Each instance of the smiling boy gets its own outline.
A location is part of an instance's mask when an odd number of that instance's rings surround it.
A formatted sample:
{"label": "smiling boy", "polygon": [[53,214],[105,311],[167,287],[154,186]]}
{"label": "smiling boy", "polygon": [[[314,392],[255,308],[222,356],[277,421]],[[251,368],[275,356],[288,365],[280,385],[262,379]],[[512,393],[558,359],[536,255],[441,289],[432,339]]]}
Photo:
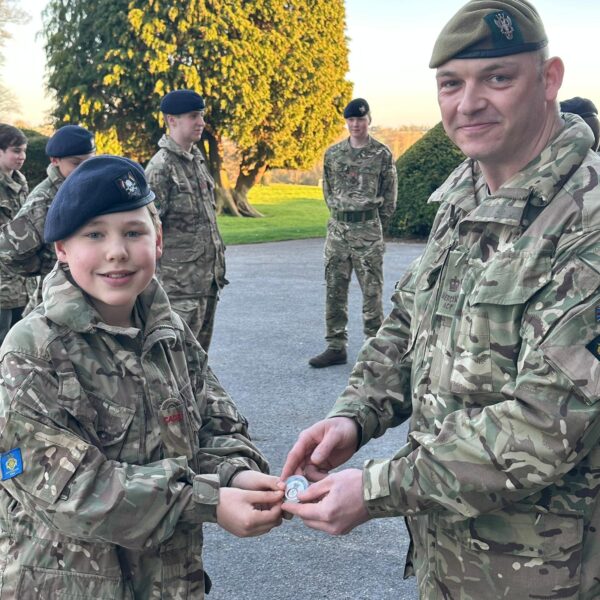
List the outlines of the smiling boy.
{"label": "smiling boy", "polygon": [[120,157],[100,156],[87,160],[65,181],[49,210],[45,227],[45,242],[54,243],[59,261],[44,283],[43,302],[10,333],[0,355],[0,375],[6,383],[0,390],[0,515],[10,515],[10,526],[0,519],[0,553],[13,559],[2,564],[0,598],[55,598],[59,595],[82,598],[203,598],[211,584],[202,567],[202,522],[214,522],[238,536],[260,535],[281,523],[281,492],[264,458],[248,438],[247,424],[207,364],[206,355],[187,326],[171,309],[166,294],[154,277],[156,262],[162,252],[162,231],[142,169],[137,163]]}

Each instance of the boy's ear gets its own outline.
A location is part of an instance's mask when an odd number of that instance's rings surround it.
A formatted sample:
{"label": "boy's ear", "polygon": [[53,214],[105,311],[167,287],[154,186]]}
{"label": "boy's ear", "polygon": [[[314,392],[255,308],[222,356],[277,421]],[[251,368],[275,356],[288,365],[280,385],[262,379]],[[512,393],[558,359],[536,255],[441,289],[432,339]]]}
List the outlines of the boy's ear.
{"label": "boy's ear", "polygon": [[156,236],[156,258],[159,259],[161,258],[163,251],[163,243],[162,226],[157,227]]}
{"label": "boy's ear", "polygon": [[63,242],[62,240],[54,242],[55,251],[59,261],[64,263],[68,263],[66,251],[65,250],[64,241]]}

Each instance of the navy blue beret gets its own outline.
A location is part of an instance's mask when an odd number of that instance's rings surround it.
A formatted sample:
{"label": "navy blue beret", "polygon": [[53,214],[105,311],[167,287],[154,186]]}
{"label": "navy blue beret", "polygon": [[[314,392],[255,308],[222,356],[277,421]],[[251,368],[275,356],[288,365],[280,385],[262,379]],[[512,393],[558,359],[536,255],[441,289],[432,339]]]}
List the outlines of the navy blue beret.
{"label": "navy blue beret", "polygon": [[361,98],[356,98],[351,101],[345,108],[343,114],[344,118],[359,117],[365,116],[369,113],[370,109],[367,101]]}
{"label": "navy blue beret", "polygon": [[45,149],[47,157],[63,158],[61,157],[86,155],[95,152],[95,146],[94,135],[85,128],[75,125],[68,125],[58,129],[50,138],[47,143]]}
{"label": "navy blue beret", "polygon": [[148,186],[144,171],[139,164],[127,158],[108,155],[101,155],[87,160],[74,170],[60,187],[49,208],[44,226],[44,239],[48,243],[67,238],[91,219],[100,215],[133,210],[145,206],[154,200],[155,194]]}
{"label": "navy blue beret", "polygon": [[164,114],[177,115],[188,113],[194,111],[199,111],[204,110],[205,106],[203,98],[197,93],[191,90],[178,90],[167,93],[163,98],[160,105],[160,109]]}
{"label": "navy blue beret", "polygon": [[575,97],[561,102],[560,107],[561,112],[575,113],[585,119],[599,115],[596,107],[592,101],[586,98],[579,97]]}

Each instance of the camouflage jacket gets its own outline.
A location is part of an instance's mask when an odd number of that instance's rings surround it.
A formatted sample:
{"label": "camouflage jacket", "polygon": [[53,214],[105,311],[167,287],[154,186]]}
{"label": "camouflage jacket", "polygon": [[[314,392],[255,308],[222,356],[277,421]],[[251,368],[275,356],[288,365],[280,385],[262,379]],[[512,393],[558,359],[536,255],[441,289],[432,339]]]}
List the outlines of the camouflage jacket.
{"label": "camouflage jacket", "polygon": [[425,252],[397,285],[392,310],[378,334],[362,348],[348,385],[329,415],[354,417],[361,428],[361,444],[410,418],[409,442],[390,460],[368,460],[364,467],[364,497],[372,517],[407,515],[414,544],[413,559],[422,598],[573,598],[589,600],[600,598],[600,526],[600,233],[600,158],[589,150],[592,136],[579,118],[568,114],[565,127],[536,159],[491,195],[475,164],[466,160],[431,198],[441,203]]}
{"label": "camouflage jacket", "polygon": [[159,142],[160,149],[147,165],[146,172],[150,186],[156,194],[156,200],[162,221],[164,247],[158,273],[159,278],[168,296],[176,298],[193,298],[208,295],[214,281],[220,289],[227,283],[225,276],[225,247],[217,226],[215,208],[214,181],[209,173],[199,148],[193,146],[191,152],[187,152],[165,134]]}
{"label": "camouflage jacket", "polygon": [[[177,599],[203,599],[202,522],[215,521],[220,486],[226,486],[240,469],[269,469],[263,457],[249,440],[246,422],[207,365],[206,355],[179,317],[171,311],[167,297],[155,279],[139,297],[135,311],[142,329],[107,326],[58,264],[44,282],[44,302],[10,331],[0,353],[0,449],[3,480],[0,489],[0,553],[11,560],[0,560],[0,599],[33,598],[35,589],[43,589],[46,598]],[[6,479],[6,457],[18,449],[22,456],[22,473]]]}
{"label": "camouflage jacket", "polygon": [[351,146],[348,138],[332,146],[326,151],[324,161],[323,188],[325,200],[329,209],[344,211],[361,211],[377,208],[383,224],[387,222],[395,210],[397,194],[397,175],[391,152],[384,144],[369,136],[368,144],[364,147],[356,149]]}
{"label": "camouflage jacket", "polygon": [[47,178],[34,188],[14,218],[0,229],[0,261],[10,272],[27,277],[27,288],[32,308],[41,302],[41,284],[43,279],[52,269],[56,261],[53,244],[44,244],[44,225],[48,209],[53,199],[64,180],[57,166],[49,165],[47,169]]}
{"label": "camouflage jacket", "polygon": [[[14,171],[12,177],[0,172],[0,226],[4,226],[13,219],[25,201],[28,191],[27,181],[19,171]],[[0,308],[5,309],[24,307],[27,303],[27,293],[25,279],[14,274],[5,268],[4,257],[0,256],[0,264],[2,268],[0,272]]]}

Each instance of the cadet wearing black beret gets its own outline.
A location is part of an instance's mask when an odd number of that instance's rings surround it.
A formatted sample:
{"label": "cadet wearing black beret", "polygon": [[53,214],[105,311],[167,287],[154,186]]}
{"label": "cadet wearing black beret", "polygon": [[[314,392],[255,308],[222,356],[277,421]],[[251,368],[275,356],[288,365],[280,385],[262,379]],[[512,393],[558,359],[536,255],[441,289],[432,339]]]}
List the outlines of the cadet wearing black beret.
{"label": "cadet wearing black beret", "polygon": [[570,113],[579,115],[592,130],[594,137],[594,145],[591,150],[598,151],[600,144],[600,121],[598,117],[598,111],[594,103],[590,99],[579,97],[576,97],[560,102],[560,111],[563,113]]}
{"label": "cadet wearing black beret", "polygon": [[343,115],[344,119],[355,117],[361,117],[370,115],[370,108],[366,100],[361,98],[357,98],[350,101],[344,110]]}
{"label": "cadet wearing black beret", "polygon": [[94,136],[91,132],[84,128],[76,125],[67,125],[60,128],[51,136],[46,145],[45,151],[47,156],[51,158],[61,158],[71,156],[78,156],[87,155],[95,152],[95,145]]}
{"label": "cadet wearing black beret", "polygon": [[44,236],[46,243],[54,242],[68,237],[92,218],[100,215],[135,210],[152,202],[155,196],[147,183],[144,171],[139,164],[127,158],[108,155],[101,155],[89,159],[80,165],[65,181],[56,195],[49,209],[45,223]]}
{"label": "cadet wearing black beret", "polygon": [[201,111],[205,109],[205,103],[203,98],[197,92],[190,90],[175,90],[165,95],[160,104],[160,109],[164,114],[177,115],[183,114],[195,111]]}

